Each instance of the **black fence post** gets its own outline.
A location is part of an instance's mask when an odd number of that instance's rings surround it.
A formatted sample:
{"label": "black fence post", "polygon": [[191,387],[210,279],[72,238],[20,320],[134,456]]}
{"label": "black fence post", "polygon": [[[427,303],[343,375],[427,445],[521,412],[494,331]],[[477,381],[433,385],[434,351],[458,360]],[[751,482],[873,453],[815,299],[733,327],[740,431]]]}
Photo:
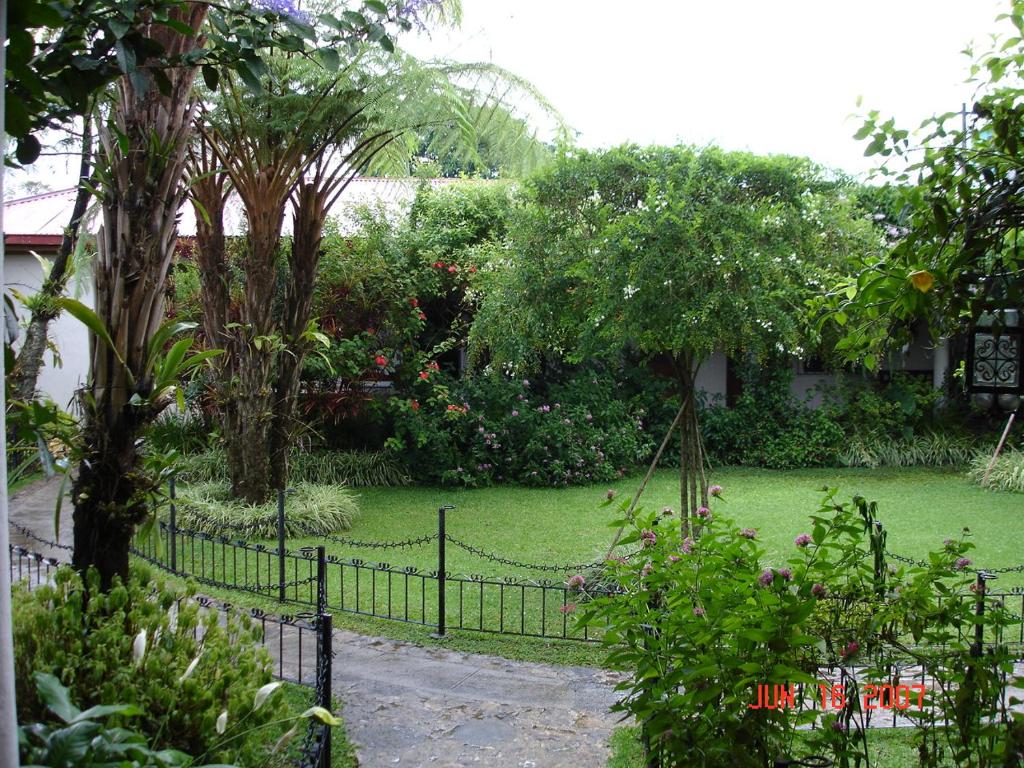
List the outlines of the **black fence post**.
{"label": "black fence post", "polygon": [[[332,664],[333,648],[332,617],[331,613],[318,613],[318,625],[320,630],[319,647],[320,652],[319,656],[320,668],[318,672],[318,704],[328,710],[332,711]],[[320,768],[331,768],[331,726],[323,725],[323,739],[320,752]],[[319,562],[323,562],[321,554],[324,547],[318,547]]]}
{"label": "black fence post", "polygon": [[978,571],[975,588],[976,598],[975,612],[977,621],[974,630],[974,640],[970,653],[972,657],[981,658],[984,645],[984,628],[985,596],[988,581],[995,579],[994,575],[984,571]]}
{"label": "black fence post", "polygon": [[437,570],[438,600],[438,619],[436,637],[444,637],[446,630],[446,511],[454,509],[454,505],[442,505],[438,511],[438,566]]}
{"label": "black fence post", "polygon": [[278,545],[279,577],[279,602],[284,602],[286,597],[285,576],[286,565],[285,562],[285,493],[283,488],[277,489],[277,523]]}
{"label": "black fence post", "polygon": [[317,559],[317,591],[316,604],[318,613],[325,613],[327,609],[327,592],[326,561],[325,546],[321,545],[316,547]]}
{"label": "black fence post", "polygon": [[172,475],[169,479],[169,526],[168,528],[170,540],[169,553],[170,551],[170,568],[172,572],[177,572],[177,554],[176,539],[177,537],[175,493],[175,479]]}

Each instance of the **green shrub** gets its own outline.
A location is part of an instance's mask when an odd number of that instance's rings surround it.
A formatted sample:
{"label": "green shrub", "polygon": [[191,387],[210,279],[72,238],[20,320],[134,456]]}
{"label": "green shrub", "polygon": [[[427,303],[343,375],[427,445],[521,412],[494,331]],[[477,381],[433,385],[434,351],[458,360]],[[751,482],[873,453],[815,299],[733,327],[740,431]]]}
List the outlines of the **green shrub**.
{"label": "green shrub", "polygon": [[[180,491],[177,502],[177,526],[215,534],[240,530],[255,538],[274,538],[277,534],[277,500],[272,499],[260,506],[251,506],[240,500],[231,498],[229,486],[223,482],[191,483]],[[286,531],[288,536],[297,538],[312,535],[320,535],[349,529],[358,509],[357,499],[351,491],[341,486],[298,483],[286,498]]]}
{"label": "green shrub", "polygon": [[996,461],[989,474],[987,482],[982,482],[991,461],[991,454],[987,452],[978,453],[972,462],[968,474],[970,479],[983,487],[994,490],[1024,493],[1024,450],[1012,449],[1003,451]]}
{"label": "green shrub", "polygon": [[974,768],[1005,766],[1006,755],[1019,753],[1019,727],[1013,723],[1005,694],[1013,649],[993,644],[983,655],[972,652],[973,633],[962,629],[980,621],[985,637],[998,637],[1018,620],[1003,602],[992,600],[980,620],[975,615],[977,597],[967,591],[975,579],[967,553],[974,546],[962,538],[938,544],[919,567],[885,563],[885,537],[875,526],[877,507],[860,498],[841,505],[830,490],[788,553],[771,555],[754,529],[742,529],[716,508],[703,518],[700,536],[683,538],[674,519],[640,511],[630,519],[620,544],[630,556],[610,559],[607,570],[619,589],[571,604],[583,623],[602,629],[610,666],[630,673],[618,687],[622,699],[612,708],[645,725],[649,740],[663,751],[662,766],[762,768],[792,750],[798,733],[807,738],[800,750],[831,756],[841,766],[867,765],[875,730],[868,727],[860,701],[869,687],[844,675],[845,699],[824,712],[812,705],[754,709],[759,686],[791,687],[808,704],[817,700],[821,684],[832,687],[835,668],[856,668],[860,681],[891,680],[897,664],[921,665],[935,681],[925,704],[936,717],[919,717],[913,737],[920,767],[935,768],[949,763]]}
{"label": "green shrub", "polygon": [[[296,451],[290,454],[290,477],[293,482],[326,485],[347,485],[353,487],[384,486],[399,486],[408,484],[409,478],[396,458],[385,452],[339,451]],[[225,455],[222,448],[216,448],[182,458],[179,463],[178,478],[187,483],[227,482],[228,473]]]}
{"label": "green shrub", "polygon": [[[278,696],[258,712],[250,712],[256,691],[271,680],[271,659],[265,650],[256,646],[259,628],[232,614],[222,626],[217,611],[202,611],[182,593],[176,593],[155,580],[147,567],[135,567],[126,585],[117,581],[108,593],[100,593],[98,575],[88,572],[88,601],[79,575],[68,566],[55,571],[52,585],[42,585],[31,591],[19,584],[13,591],[13,614],[18,722],[38,722],[47,719],[47,708],[33,684],[34,672],[53,674],[70,690],[72,699],[84,707],[124,702],[138,707],[143,712],[128,723],[146,735],[154,749],[175,748],[193,755],[206,755],[213,762],[235,762],[245,765],[263,765],[261,745],[240,740],[217,750],[216,721],[225,710],[231,723],[244,717],[253,728],[269,721],[277,708]],[[115,726],[129,722],[114,714],[108,721]],[[197,658],[196,665],[188,676],[186,672]]]}
{"label": "green shrub", "polygon": [[558,386],[540,387],[525,379],[518,380],[495,376],[470,377],[455,382],[439,371],[425,371],[427,375],[413,399],[393,398],[389,404],[395,414],[396,435],[388,445],[405,460],[411,474],[421,481],[468,486],[488,485],[494,482],[515,482],[533,486],[564,486],[612,480],[645,460],[653,450],[654,438],[645,427],[646,410],[622,396],[616,377],[583,370]]}
{"label": "green shrub", "polygon": [[941,433],[925,433],[906,438],[895,439],[883,436],[852,437],[841,452],[839,458],[843,466],[876,468],[882,466],[900,467],[921,466],[937,467],[946,466],[963,466],[970,464],[981,448],[981,441],[976,437],[969,435],[956,435]]}

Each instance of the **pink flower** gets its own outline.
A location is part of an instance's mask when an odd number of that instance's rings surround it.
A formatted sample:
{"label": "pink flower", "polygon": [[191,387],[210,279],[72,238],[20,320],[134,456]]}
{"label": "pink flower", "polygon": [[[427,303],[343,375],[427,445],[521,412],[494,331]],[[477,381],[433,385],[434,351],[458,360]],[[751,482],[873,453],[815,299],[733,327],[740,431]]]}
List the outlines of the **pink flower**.
{"label": "pink flower", "polygon": [[572,613],[577,609],[577,605],[573,603],[566,603],[560,607],[560,611],[564,614]]}
{"label": "pink flower", "polygon": [[825,586],[819,583],[815,583],[811,589],[811,594],[815,597],[820,599],[827,596],[827,590]]}
{"label": "pink flower", "polygon": [[694,543],[693,539],[690,537],[686,537],[682,542],[680,547],[682,552],[687,555],[692,554]]}
{"label": "pink flower", "polygon": [[793,576],[792,571],[788,568],[782,568],[777,571],[778,575],[786,581],[791,581]]}
{"label": "pink flower", "polygon": [[410,403],[410,407],[414,410],[419,410],[420,406],[419,402],[416,400],[412,400]]}
{"label": "pink flower", "polygon": [[421,311],[417,315],[419,320],[423,321],[427,319],[427,317],[425,313]]}
{"label": "pink flower", "polygon": [[669,562],[678,562],[681,558],[678,556],[674,554],[670,554],[668,557]]}
{"label": "pink flower", "polygon": [[514,410],[516,409],[512,410],[511,415],[513,417],[517,417],[520,415],[518,410]]}
{"label": "pink flower", "polygon": [[648,562],[642,567],[641,573],[641,577],[645,577],[651,573],[653,569],[652,563]]}
{"label": "pink flower", "polygon": [[381,355],[377,355],[374,360],[375,360],[376,365],[380,367],[384,367],[388,364],[388,360],[385,356]]}
{"label": "pink flower", "polygon": [[614,499],[616,495],[616,491],[612,489],[609,489],[606,493],[606,499],[610,500]]}
{"label": "pink flower", "polygon": [[745,538],[753,540],[757,538],[757,534],[756,529],[746,528],[741,530],[740,535]]}
{"label": "pink flower", "polygon": [[971,560],[965,557],[960,557],[955,561],[954,566],[957,570],[962,571],[966,569],[972,562]]}
{"label": "pink flower", "polygon": [[841,653],[842,659],[847,659],[851,657],[856,654],[859,650],[859,645],[856,641],[852,641],[847,644]]}
{"label": "pink flower", "polygon": [[455,265],[450,265],[447,270],[448,272],[453,274],[457,272],[459,268]]}
{"label": "pink flower", "polygon": [[662,508],[661,512],[663,516],[670,516],[674,514],[674,510],[670,506],[666,506]]}
{"label": "pink flower", "polygon": [[581,574],[575,574],[567,580],[566,584],[569,589],[582,589],[585,584],[585,577]]}
{"label": "pink flower", "polygon": [[723,492],[723,488],[719,485],[713,485],[709,487],[708,492],[712,497],[719,498]]}
{"label": "pink flower", "polygon": [[655,545],[657,541],[657,536],[652,530],[644,529],[641,534],[640,538],[641,542],[644,547],[651,547]]}
{"label": "pink flower", "polygon": [[799,548],[803,548],[807,546],[812,543],[813,539],[809,534],[803,533],[795,537],[794,544]]}
{"label": "pink flower", "polygon": [[705,609],[699,606],[695,606],[693,609],[693,615],[697,617],[702,617],[706,615]]}
{"label": "pink flower", "polygon": [[429,373],[426,371],[421,371],[418,375],[420,380],[428,380],[429,378]]}
{"label": "pink flower", "polygon": [[696,511],[696,515],[701,518],[707,519],[710,518],[710,511],[708,507],[704,506],[700,506]]}
{"label": "pink flower", "polygon": [[771,585],[774,580],[775,574],[771,569],[764,569],[758,578],[758,582],[763,588]]}

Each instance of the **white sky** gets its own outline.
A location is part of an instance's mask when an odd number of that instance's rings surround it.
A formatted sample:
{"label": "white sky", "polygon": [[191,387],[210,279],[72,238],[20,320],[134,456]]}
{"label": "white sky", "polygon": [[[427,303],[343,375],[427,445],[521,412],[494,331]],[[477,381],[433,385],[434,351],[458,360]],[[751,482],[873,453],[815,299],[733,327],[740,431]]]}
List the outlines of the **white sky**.
{"label": "white sky", "polygon": [[[625,143],[715,143],[725,148],[805,155],[820,163],[864,174],[878,162],[862,155],[865,144],[851,139],[860,124],[853,114],[875,108],[905,128],[916,128],[924,118],[937,112],[956,111],[972,92],[964,82],[970,61],[960,52],[972,41],[985,50],[987,37],[999,27],[994,18],[1009,6],[1006,0],[649,0],[465,0],[461,29],[434,31],[429,39],[408,37],[401,44],[418,56],[493,62],[529,79],[559,109],[587,148]],[[9,198],[28,177],[53,188],[72,185],[77,160],[51,159],[26,174],[8,173]]]}
{"label": "white sky", "polygon": [[[875,161],[863,157],[864,144],[851,139],[860,122],[850,116],[871,108],[896,117],[899,125],[915,129],[928,114],[957,110],[972,92],[965,83],[969,60],[960,53],[972,39],[983,49],[988,35],[999,27],[994,20],[1010,3],[985,0],[656,0],[632,3],[622,0],[465,0],[461,30],[434,33],[430,41],[404,41],[413,52],[470,61],[492,61],[529,79],[557,106],[588,148],[624,143],[715,143],[729,149],[806,155],[819,162],[854,172],[870,171]],[[863,109],[857,110],[857,96],[863,96]]]}

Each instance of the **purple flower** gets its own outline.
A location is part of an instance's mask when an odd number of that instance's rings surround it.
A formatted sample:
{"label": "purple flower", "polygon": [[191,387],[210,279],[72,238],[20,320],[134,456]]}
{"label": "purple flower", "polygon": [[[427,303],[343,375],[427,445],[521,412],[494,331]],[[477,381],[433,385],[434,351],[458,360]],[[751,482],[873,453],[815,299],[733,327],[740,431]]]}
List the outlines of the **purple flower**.
{"label": "purple flower", "polygon": [[652,530],[644,529],[641,534],[640,539],[644,547],[651,547],[655,545],[657,541],[657,536]]}
{"label": "purple flower", "polygon": [[966,569],[972,562],[971,560],[965,557],[960,557],[955,561],[954,566],[957,570],[962,571]]}
{"label": "purple flower", "polygon": [[832,724],[832,729],[838,732],[844,733],[848,732],[848,727],[843,723],[837,719]]}
{"label": "purple flower", "polygon": [[778,575],[786,581],[791,581],[793,577],[792,571],[788,568],[782,568],[777,571]]}
{"label": "purple flower", "polygon": [[713,485],[709,487],[708,492],[712,497],[719,498],[723,492],[723,488],[719,485]]}
{"label": "purple flower", "polygon": [[706,614],[705,609],[700,606],[695,606],[693,609],[693,615],[697,617],[704,617]]}
{"label": "purple flower", "polygon": [[856,654],[859,650],[859,645],[856,641],[852,641],[848,643],[841,653],[842,658],[847,659],[851,657]]}
{"label": "purple flower", "polygon": [[291,17],[303,22],[308,21],[309,16],[298,8],[293,0],[256,0],[255,4],[265,10],[280,16],[284,16]]}
{"label": "purple flower", "polygon": [[815,583],[811,589],[811,594],[815,597],[821,599],[827,596],[827,590],[824,585],[819,583]]}
{"label": "purple flower", "polygon": [[511,416],[513,417],[517,417],[520,415],[518,410],[514,410],[511,412]]}
{"label": "purple flower", "polygon": [[646,577],[652,572],[653,568],[652,564],[648,561],[643,567],[641,571],[641,577]]}
{"label": "purple flower", "polygon": [[696,515],[701,518],[708,519],[710,518],[710,511],[708,507],[704,506],[700,506],[696,511]]}
{"label": "purple flower", "polygon": [[485,429],[483,426],[479,426],[478,428],[478,432],[481,433],[485,433],[486,430]]}
{"label": "purple flower", "polygon": [[592,422],[593,418],[592,414],[588,413],[587,413],[585,417],[586,421],[590,422],[591,420]]}
{"label": "purple flower", "polygon": [[663,516],[670,516],[674,514],[674,510],[670,506],[666,506],[662,508],[661,512]]}
{"label": "purple flower", "polygon": [[528,379],[524,379],[523,378],[522,383],[524,387],[529,387],[530,385],[530,383]]}
{"label": "purple flower", "polygon": [[582,589],[585,585],[585,577],[581,574],[575,574],[568,579],[566,583],[569,589]]}
{"label": "purple flower", "polygon": [[771,569],[764,569],[758,578],[758,582],[763,588],[771,585],[774,580],[775,574]]}
{"label": "purple flower", "polygon": [[540,406],[537,410],[542,413],[546,413],[550,412],[551,408],[547,404]]}
{"label": "purple flower", "polygon": [[745,538],[753,540],[757,538],[757,530],[750,528],[745,528],[740,531],[740,535]]}
{"label": "purple flower", "polygon": [[674,554],[670,554],[668,557],[669,562],[678,562],[681,558],[678,556]]}
{"label": "purple flower", "polygon": [[694,543],[693,539],[689,537],[685,537],[681,544],[681,551],[686,555],[692,554]]}
{"label": "purple flower", "polygon": [[795,537],[794,544],[799,548],[803,548],[807,546],[812,543],[813,539],[809,534],[803,533]]}

